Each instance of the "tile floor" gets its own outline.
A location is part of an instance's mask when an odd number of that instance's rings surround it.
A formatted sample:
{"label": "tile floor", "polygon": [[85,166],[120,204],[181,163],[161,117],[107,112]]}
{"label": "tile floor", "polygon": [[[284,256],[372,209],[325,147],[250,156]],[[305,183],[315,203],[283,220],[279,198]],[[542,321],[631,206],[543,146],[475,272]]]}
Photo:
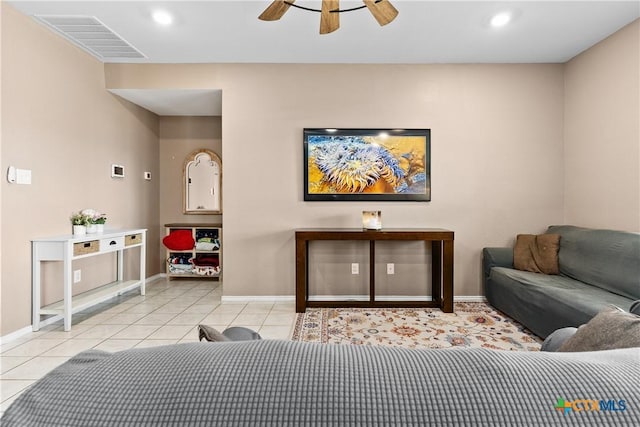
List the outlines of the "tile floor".
{"label": "tile floor", "polygon": [[295,303],[274,303],[221,304],[222,285],[218,282],[202,280],[176,280],[158,279],[147,283],[146,296],[141,296],[138,291],[133,291],[74,315],[71,331],[63,332],[62,320],[0,346],[0,414],[4,412],[23,390],[50,371],[81,351],[94,348],[112,352],[127,349],[198,341],[197,324],[210,325],[221,331],[230,326],[243,326],[258,331],[264,339],[289,339],[292,333],[295,317]]}

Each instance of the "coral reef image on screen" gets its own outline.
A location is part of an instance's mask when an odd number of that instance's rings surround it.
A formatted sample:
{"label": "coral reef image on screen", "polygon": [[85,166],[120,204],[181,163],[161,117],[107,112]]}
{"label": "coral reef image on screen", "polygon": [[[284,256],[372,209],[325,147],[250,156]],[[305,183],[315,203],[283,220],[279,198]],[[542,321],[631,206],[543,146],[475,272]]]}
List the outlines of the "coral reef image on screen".
{"label": "coral reef image on screen", "polygon": [[339,136],[309,135],[308,140],[308,193],[314,194],[427,194],[430,188],[428,170],[425,136]]}

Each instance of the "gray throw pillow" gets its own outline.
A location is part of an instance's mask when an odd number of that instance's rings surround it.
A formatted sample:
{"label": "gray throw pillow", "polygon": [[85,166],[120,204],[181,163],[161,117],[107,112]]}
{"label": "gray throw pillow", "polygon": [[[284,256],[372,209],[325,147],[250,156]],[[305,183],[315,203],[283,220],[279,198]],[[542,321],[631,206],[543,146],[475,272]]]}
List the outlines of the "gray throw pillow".
{"label": "gray throw pillow", "polygon": [[204,339],[210,342],[216,342],[231,341],[231,339],[227,337],[214,328],[206,325],[198,325],[199,335],[199,340],[201,341]]}
{"label": "gray throw pillow", "polygon": [[233,341],[241,341],[258,340],[262,339],[260,335],[256,332],[248,328],[242,327],[231,327],[224,330],[223,333],[224,336]]}
{"label": "gray throw pillow", "polygon": [[626,312],[616,307],[612,306],[600,312],[586,324],[579,327],[575,334],[564,343],[558,350],[561,352],[571,352],[594,351],[635,347],[640,347],[640,316]]}

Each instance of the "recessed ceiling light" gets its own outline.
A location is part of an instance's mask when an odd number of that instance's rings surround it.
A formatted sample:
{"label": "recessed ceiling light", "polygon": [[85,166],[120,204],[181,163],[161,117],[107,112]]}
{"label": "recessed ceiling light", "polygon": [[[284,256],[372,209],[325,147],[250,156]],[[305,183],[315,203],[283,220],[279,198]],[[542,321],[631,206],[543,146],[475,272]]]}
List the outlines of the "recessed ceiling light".
{"label": "recessed ceiling light", "polygon": [[158,10],[158,11],[153,12],[152,16],[155,22],[161,25],[169,25],[173,22],[173,18],[172,15],[167,12],[162,10]]}
{"label": "recessed ceiling light", "polygon": [[491,18],[490,23],[492,27],[497,28],[502,27],[508,24],[511,20],[511,14],[507,12],[503,12],[495,15]]}

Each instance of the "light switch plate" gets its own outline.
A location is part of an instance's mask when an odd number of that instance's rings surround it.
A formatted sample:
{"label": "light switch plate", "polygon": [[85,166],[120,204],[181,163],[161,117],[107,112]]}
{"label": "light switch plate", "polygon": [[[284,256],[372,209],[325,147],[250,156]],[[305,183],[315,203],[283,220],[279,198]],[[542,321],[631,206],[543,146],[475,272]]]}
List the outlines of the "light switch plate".
{"label": "light switch plate", "polygon": [[16,182],[17,184],[30,185],[31,183],[31,170],[25,169],[16,169]]}

